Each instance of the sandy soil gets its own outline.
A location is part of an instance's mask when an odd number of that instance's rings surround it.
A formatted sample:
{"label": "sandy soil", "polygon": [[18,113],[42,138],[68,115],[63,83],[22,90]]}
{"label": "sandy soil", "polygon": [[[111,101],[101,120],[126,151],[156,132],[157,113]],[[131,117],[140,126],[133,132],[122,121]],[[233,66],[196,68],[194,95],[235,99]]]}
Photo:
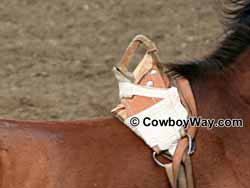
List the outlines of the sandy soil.
{"label": "sandy soil", "polygon": [[214,47],[222,31],[217,10],[218,6],[214,0],[159,0],[155,1],[137,0],[128,0],[124,1],[114,0],[25,0],[1,0],[0,5],[0,90],[0,116],[6,118],[51,120],[56,119],[79,119],[105,116],[110,114],[110,109],[118,102],[116,82],[111,72],[112,66],[118,62],[124,50],[135,35],[141,33],[149,36],[155,41],[160,49],[160,55],[163,62],[168,62],[201,57]]}

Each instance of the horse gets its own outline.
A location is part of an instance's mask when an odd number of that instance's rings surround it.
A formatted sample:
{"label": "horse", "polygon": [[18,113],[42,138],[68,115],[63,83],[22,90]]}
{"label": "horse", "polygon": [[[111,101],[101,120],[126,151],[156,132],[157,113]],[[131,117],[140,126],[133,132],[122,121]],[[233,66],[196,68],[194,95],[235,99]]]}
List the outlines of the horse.
{"label": "horse", "polygon": [[[118,120],[111,117],[90,120],[55,122],[43,122],[11,120],[0,119],[0,188],[70,188],[115,187],[119,188],[128,187],[146,188],[157,187],[170,187],[164,171],[152,161],[150,149]],[[225,36],[219,44],[218,48],[208,56],[199,60],[164,65],[167,70],[167,74],[174,76],[183,76],[189,80],[196,100],[198,114],[204,118],[241,118],[244,122],[244,128],[219,128],[209,129],[200,128],[196,138],[197,146],[197,151],[192,157],[196,188],[223,187],[227,188],[242,187],[248,187],[250,180],[250,161],[249,157],[250,133],[250,86],[248,82],[250,75],[250,0],[229,0],[229,8],[224,9],[226,13],[227,27]]]}

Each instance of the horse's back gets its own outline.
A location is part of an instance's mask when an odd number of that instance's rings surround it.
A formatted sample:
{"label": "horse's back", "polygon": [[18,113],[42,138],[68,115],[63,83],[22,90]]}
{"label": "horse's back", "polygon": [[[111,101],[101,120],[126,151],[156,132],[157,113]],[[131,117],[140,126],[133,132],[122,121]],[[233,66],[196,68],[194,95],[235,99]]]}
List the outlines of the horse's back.
{"label": "horse's back", "polygon": [[[112,118],[108,119],[103,119],[87,121],[61,122],[43,122],[11,121],[0,120],[0,188],[70,188],[115,187],[119,188],[126,187],[141,187],[145,188],[158,187],[169,187],[167,179],[163,169],[156,166],[151,158],[151,150],[127,128],[118,121]],[[207,187],[238,187],[248,181],[247,174],[245,173],[246,178],[240,178],[238,173],[247,170],[248,165],[239,167],[233,163],[242,160],[248,162],[250,161],[242,156],[232,161],[231,157],[236,157],[237,155],[227,155],[223,142],[225,134],[218,136],[217,132],[200,129],[197,140],[198,144],[197,151],[193,157],[194,161],[194,174],[196,178],[196,183],[198,188]]]}
{"label": "horse's back", "polygon": [[123,128],[119,122],[111,118],[101,120],[66,122],[44,122],[12,121],[0,121],[0,182],[1,188],[53,188],[106,187],[150,187],[157,185],[163,187],[167,186],[166,178],[163,171],[154,164],[150,157],[150,150],[126,128]]}

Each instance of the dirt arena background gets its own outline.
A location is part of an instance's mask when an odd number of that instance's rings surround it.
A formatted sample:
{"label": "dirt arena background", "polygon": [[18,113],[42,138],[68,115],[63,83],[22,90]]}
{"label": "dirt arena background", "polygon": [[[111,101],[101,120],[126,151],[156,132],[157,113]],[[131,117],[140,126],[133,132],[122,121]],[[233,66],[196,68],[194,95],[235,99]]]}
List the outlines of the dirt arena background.
{"label": "dirt arena background", "polygon": [[155,1],[137,0],[129,0],[123,1],[115,0],[12,0],[1,0],[0,5],[0,114],[2,118],[30,119],[34,120],[77,119],[90,118],[110,115],[110,110],[118,101],[117,84],[111,71],[113,65],[117,63],[131,39],[137,34],[141,33],[149,36],[155,41],[159,48],[162,62],[170,62],[201,57],[210,49],[214,48],[223,29],[219,22],[218,5],[215,0],[159,0]]}

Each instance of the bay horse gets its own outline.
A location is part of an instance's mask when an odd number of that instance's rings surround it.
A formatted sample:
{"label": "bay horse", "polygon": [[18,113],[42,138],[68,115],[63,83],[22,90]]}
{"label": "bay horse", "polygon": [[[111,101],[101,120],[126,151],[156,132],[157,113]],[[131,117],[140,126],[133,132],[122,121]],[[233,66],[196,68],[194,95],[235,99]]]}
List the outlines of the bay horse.
{"label": "bay horse", "polygon": [[[0,188],[88,188],[99,187],[106,188],[110,187],[123,188],[131,187],[138,188],[169,187],[164,171],[153,162],[150,149],[127,128],[113,117],[100,119],[79,121],[51,122],[40,122],[9,120],[0,120]],[[250,83],[250,0],[231,0],[229,4],[231,8],[225,9],[228,22],[226,36],[212,54],[200,60],[188,62],[165,65],[172,74],[184,76],[190,81],[196,101],[199,115],[205,118],[240,118],[244,120],[244,128],[216,128],[211,130],[200,129],[196,139],[197,145],[197,151],[192,157],[197,188],[220,187],[228,188],[243,187],[249,187],[250,181],[250,148]]]}

